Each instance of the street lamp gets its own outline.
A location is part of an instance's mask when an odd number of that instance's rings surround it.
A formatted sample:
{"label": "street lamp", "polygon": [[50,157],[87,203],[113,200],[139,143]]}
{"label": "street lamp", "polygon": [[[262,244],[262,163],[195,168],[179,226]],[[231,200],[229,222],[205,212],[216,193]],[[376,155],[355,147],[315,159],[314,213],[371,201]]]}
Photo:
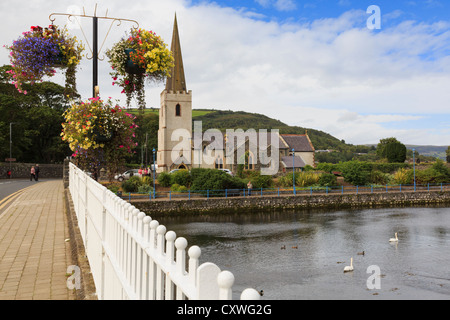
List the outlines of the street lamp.
{"label": "street lamp", "polygon": [[413,164],[414,180],[414,191],[416,191],[416,182],[415,167],[415,149],[412,149],[413,153]]}
{"label": "street lamp", "polygon": [[155,168],[156,170],[155,165],[155,153],[156,151],[154,147],[153,149],[153,165],[152,169],[153,177],[153,198],[155,199],[156,194],[155,193]]}
{"label": "street lamp", "polygon": [[292,157],[293,163],[293,187],[294,195],[296,195],[295,180],[295,149],[292,149],[292,153],[293,159]]}
{"label": "street lamp", "polygon": [[12,175],[12,169],[11,165],[12,161],[12,125],[16,123],[13,122],[10,122],[10,155],[9,164],[10,162],[9,170],[10,174],[9,178],[11,179]]}

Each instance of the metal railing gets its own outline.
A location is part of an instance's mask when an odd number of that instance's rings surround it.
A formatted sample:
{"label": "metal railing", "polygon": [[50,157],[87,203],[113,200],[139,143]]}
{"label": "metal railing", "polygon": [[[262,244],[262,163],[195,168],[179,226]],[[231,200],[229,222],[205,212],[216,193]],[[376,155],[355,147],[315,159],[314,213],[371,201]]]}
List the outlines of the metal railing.
{"label": "metal railing", "polygon": [[238,189],[222,189],[174,191],[152,191],[147,194],[129,193],[119,192],[118,196],[123,199],[128,201],[137,200],[174,200],[181,199],[185,200],[200,199],[229,198],[227,197],[270,197],[311,195],[336,194],[349,194],[372,193],[407,192],[421,192],[450,191],[450,183],[442,184],[412,185],[381,185],[359,186],[351,186],[309,187],[283,188],[254,188],[250,190],[246,188]]}

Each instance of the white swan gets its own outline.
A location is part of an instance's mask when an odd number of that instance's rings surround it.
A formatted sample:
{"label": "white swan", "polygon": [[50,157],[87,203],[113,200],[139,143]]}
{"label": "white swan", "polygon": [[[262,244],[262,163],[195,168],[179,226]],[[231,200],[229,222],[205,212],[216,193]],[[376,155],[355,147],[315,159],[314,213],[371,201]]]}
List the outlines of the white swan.
{"label": "white swan", "polygon": [[344,273],[346,272],[350,272],[354,270],[353,265],[353,258],[351,258],[351,262],[350,266],[346,266],[344,269]]}
{"label": "white swan", "polygon": [[396,234],[395,232],[395,238],[391,238],[390,237],[389,242],[398,242],[397,232]]}

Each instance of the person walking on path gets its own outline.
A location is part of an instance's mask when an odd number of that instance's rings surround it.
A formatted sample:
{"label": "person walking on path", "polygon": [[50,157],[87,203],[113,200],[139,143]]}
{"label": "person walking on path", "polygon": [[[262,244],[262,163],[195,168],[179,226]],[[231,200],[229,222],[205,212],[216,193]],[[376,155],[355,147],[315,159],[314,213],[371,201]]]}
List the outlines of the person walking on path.
{"label": "person walking on path", "polygon": [[33,165],[31,168],[30,175],[31,173],[30,177],[30,181],[32,181],[34,179],[36,180],[35,172],[35,168]]}
{"label": "person walking on path", "polygon": [[40,172],[39,168],[39,164],[36,164],[35,169],[35,181],[38,181],[39,177],[39,170]]}
{"label": "person walking on path", "polygon": [[247,185],[248,191],[248,195],[251,196],[251,192],[253,187],[251,181],[249,181]]}

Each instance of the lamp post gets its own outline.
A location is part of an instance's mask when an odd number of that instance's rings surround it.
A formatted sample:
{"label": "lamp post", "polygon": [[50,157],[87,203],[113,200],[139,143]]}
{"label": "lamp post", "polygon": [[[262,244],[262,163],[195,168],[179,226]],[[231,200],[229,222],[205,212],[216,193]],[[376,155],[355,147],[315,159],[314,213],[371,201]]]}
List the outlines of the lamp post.
{"label": "lamp post", "polygon": [[12,164],[11,166],[12,160],[12,125],[16,123],[13,122],[10,122],[10,155],[9,164],[10,162],[9,169],[10,175],[9,177],[11,180],[12,176]]}
{"label": "lamp post", "polygon": [[155,199],[156,194],[155,193],[155,168],[156,170],[155,165],[155,153],[156,151],[154,147],[153,149],[153,165],[152,169],[153,179],[153,198]]}
{"label": "lamp post", "polygon": [[292,151],[293,159],[292,157],[293,163],[293,187],[294,195],[296,195],[295,180],[295,149],[292,149]]}
{"label": "lamp post", "polygon": [[413,153],[413,164],[414,180],[414,191],[416,191],[416,182],[415,167],[415,149],[412,149]]}

